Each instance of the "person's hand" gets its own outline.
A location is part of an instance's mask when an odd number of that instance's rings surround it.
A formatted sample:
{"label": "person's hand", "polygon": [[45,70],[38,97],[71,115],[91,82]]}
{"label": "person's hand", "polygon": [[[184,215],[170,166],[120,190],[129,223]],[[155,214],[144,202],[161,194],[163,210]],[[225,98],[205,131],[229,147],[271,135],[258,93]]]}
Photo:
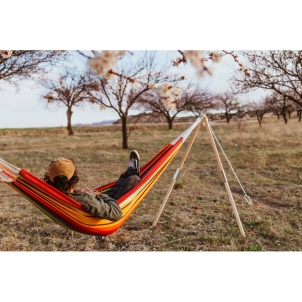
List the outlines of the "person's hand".
{"label": "person's hand", "polygon": [[85,189],[84,192],[85,193],[94,193],[94,191],[89,189]]}
{"label": "person's hand", "polygon": [[89,189],[80,189],[78,190],[74,190],[74,193],[83,193],[81,194],[86,193],[93,193],[95,192]]}

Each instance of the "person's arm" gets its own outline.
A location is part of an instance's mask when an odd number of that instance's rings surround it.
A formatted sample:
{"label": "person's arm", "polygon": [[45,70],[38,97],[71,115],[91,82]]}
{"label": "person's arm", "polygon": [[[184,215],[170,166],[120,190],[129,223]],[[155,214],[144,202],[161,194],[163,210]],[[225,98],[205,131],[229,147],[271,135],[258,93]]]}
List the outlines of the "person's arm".
{"label": "person's arm", "polygon": [[70,194],[71,197],[76,200],[83,205],[87,212],[91,213],[93,215],[102,219],[107,219],[113,221],[119,220],[122,216],[122,212],[117,202],[112,198],[104,194],[96,195],[92,193],[85,193],[83,194]]}

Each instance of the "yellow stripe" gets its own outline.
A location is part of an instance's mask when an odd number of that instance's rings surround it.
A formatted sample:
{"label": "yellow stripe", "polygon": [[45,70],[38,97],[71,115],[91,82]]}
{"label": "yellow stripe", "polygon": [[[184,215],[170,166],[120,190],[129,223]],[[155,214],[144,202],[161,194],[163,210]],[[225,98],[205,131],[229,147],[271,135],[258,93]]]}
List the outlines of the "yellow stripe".
{"label": "yellow stripe", "polygon": [[[29,184],[26,180],[19,176],[16,181],[21,185],[29,190],[37,196],[45,200],[48,204],[53,206],[54,208],[79,225],[85,226],[89,226],[89,229],[98,230],[102,230],[107,231],[112,229],[119,228],[128,218],[131,214],[137,207],[156,182],[175,156],[183,144],[181,143],[170,155],[162,165],[157,169],[146,183],[120,204],[123,215],[121,220],[115,222],[104,219],[100,219],[65,202],[57,199],[48,195],[46,191],[33,184]],[[45,211],[39,207],[43,212]],[[49,215],[48,216],[55,219]]]}

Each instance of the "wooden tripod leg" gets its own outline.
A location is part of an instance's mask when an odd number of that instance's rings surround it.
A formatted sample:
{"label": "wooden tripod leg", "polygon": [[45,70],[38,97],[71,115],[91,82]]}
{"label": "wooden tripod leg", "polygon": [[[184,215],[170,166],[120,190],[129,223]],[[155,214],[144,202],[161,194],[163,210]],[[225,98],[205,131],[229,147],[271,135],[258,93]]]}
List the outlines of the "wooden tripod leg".
{"label": "wooden tripod leg", "polygon": [[196,128],[194,133],[184,154],[181,162],[179,168],[177,168],[171,183],[164,198],[159,210],[157,213],[152,225],[152,227],[155,227],[163,210],[168,199],[170,195],[175,183],[180,170],[181,170],[189,152],[192,146],[198,132],[202,123],[203,118]]}
{"label": "wooden tripod leg", "polygon": [[226,190],[235,216],[240,232],[243,237],[246,237],[245,234],[236,206],[227,180],[219,155],[217,150],[216,145],[211,132],[207,117],[205,117],[205,122],[208,134],[212,145],[217,162],[219,170],[221,171],[222,176]]}

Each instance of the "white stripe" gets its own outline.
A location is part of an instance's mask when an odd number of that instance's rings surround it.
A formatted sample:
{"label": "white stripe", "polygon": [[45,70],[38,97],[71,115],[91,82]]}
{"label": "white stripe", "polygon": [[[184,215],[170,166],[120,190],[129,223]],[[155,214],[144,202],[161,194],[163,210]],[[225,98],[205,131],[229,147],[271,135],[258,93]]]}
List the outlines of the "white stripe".
{"label": "white stripe", "polygon": [[205,116],[206,115],[202,115],[198,118],[197,118],[195,122],[187,129],[175,139],[170,143],[173,145],[181,138],[183,138],[183,143],[186,140],[191,133],[202,120]]}

